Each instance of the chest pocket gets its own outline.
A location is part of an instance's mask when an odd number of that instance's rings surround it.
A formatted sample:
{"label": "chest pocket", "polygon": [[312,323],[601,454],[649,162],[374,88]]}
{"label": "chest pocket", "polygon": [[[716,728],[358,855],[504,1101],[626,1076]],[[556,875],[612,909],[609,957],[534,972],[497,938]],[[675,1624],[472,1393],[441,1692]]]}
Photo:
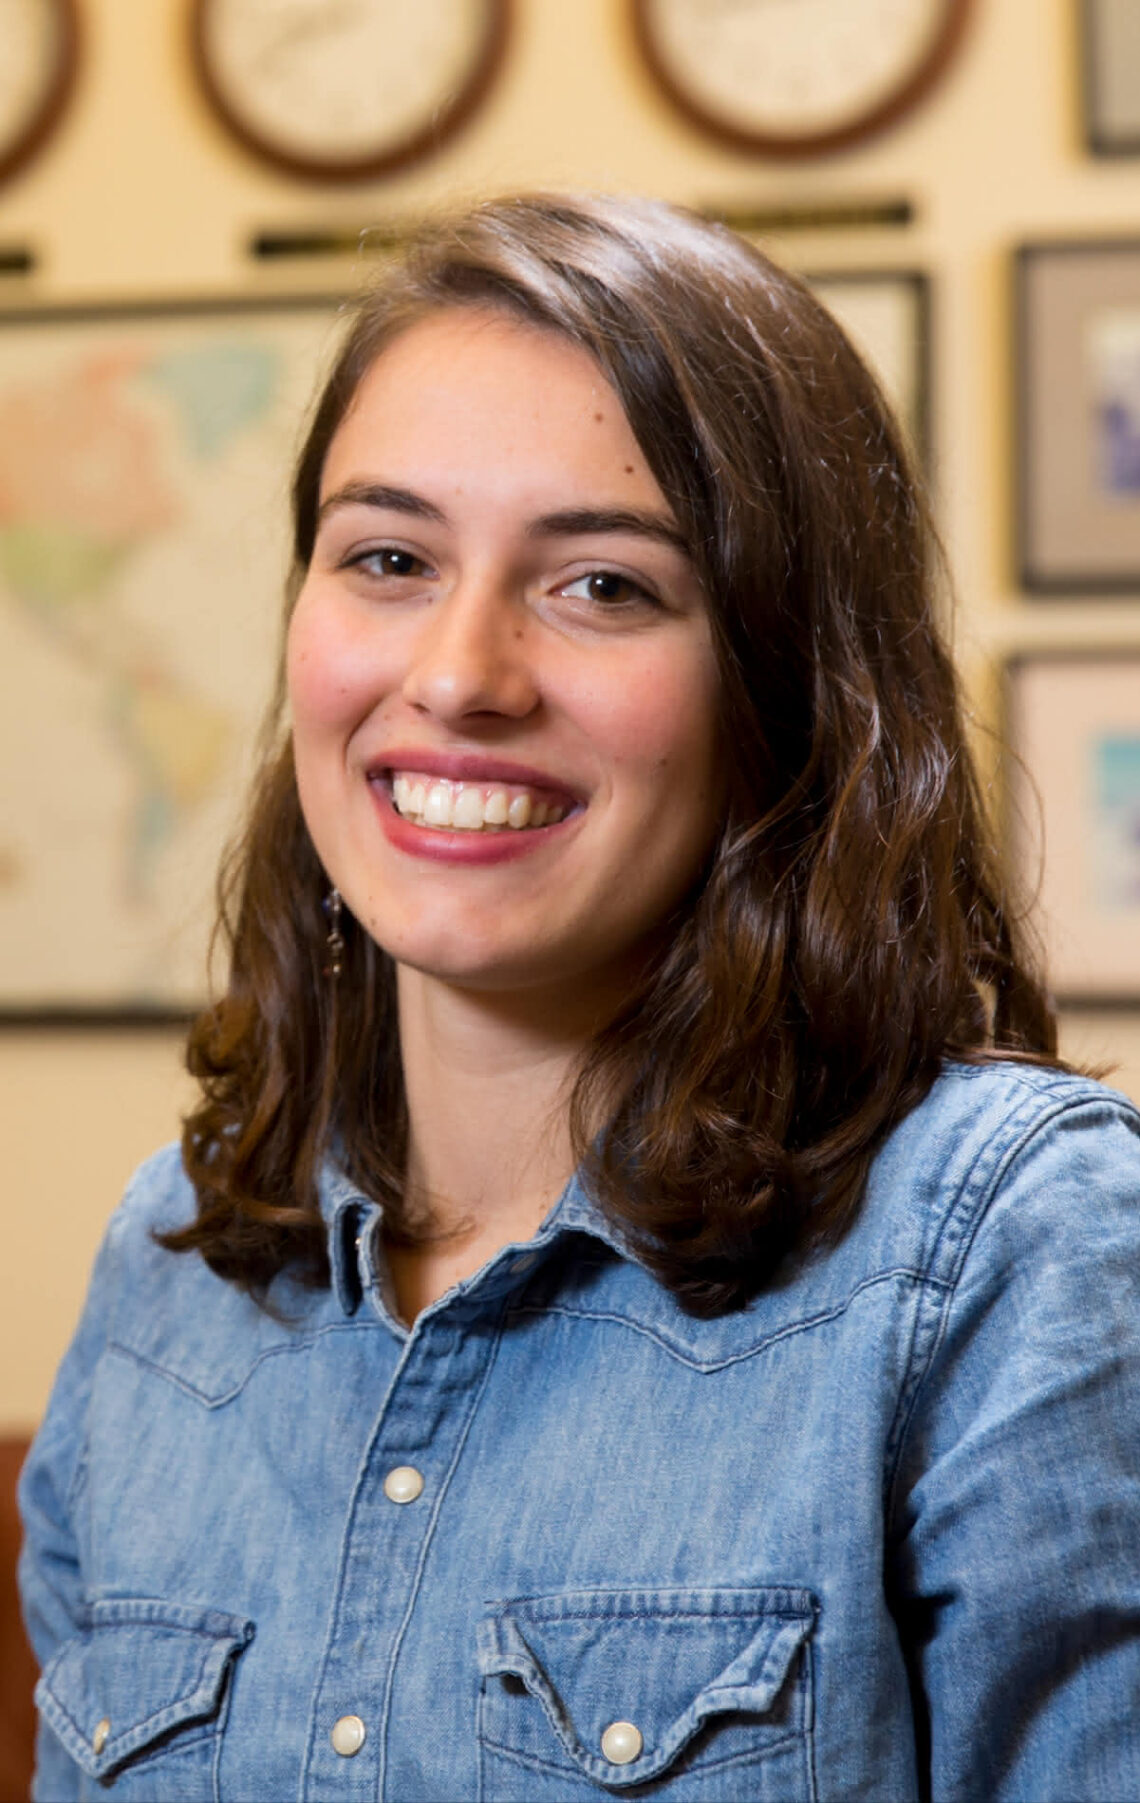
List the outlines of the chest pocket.
{"label": "chest pocket", "polygon": [[683,1803],[734,1803],[744,1795],[758,1803],[812,1798],[810,1639],[816,1613],[815,1599],[805,1589],[583,1591],[492,1604],[480,1625],[478,1649],[482,1678],[479,1727],[483,1803],[567,1803],[630,1790]]}
{"label": "chest pocket", "polygon": [[216,1765],[231,1665],[253,1635],[253,1624],[235,1616],[194,1606],[183,1607],[152,1599],[111,1599],[94,1604],[85,1614],[79,1636],[64,1643],[47,1664],[37,1687],[36,1701],[44,1719],[84,1775],[78,1795],[103,1797],[109,1785],[123,1799],[192,1799],[197,1803],[216,1796]]}

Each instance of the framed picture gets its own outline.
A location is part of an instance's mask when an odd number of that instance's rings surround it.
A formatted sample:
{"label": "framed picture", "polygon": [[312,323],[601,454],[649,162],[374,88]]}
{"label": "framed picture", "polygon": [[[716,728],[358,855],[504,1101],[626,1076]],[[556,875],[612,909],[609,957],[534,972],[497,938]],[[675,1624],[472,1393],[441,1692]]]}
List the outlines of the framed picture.
{"label": "framed picture", "polygon": [[338,297],[0,313],[0,1019],[162,1020],[183,1015],[202,1001],[219,852],[235,826],[255,739],[273,685],[288,547],[287,494],[291,460],[337,325]]}
{"label": "framed picture", "polygon": [[927,466],[931,457],[930,400],[931,318],[930,281],[925,273],[913,270],[808,272],[806,279],[852,340],[878,378],[905,429],[919,464]]}
{"label": "framed picture", "polygon": [[1035,654],[1014,659],[1007,669],[1007,737],[1011,750],[1007,786],[1007,841],[1011,869],[1022,894],[1038,894],[1039,920],[1045,939],[1050,983],[1059,1001],[1083,1005],[1140,1003],[1140,649],[1116,652]]}
{"label": "framed picture", "polygon": [[1140,154],[1140,13],[1134,0],[1081,0],[1081,16],[1085,130],[1089,147],[1096,155],[1109,156]]}
{"label": "framed picture", "polygon": [[1041,594],[1140,594],[1140,239],[1028,244],[1016,255],[1017,505],[1020,576],[1025,589]]}

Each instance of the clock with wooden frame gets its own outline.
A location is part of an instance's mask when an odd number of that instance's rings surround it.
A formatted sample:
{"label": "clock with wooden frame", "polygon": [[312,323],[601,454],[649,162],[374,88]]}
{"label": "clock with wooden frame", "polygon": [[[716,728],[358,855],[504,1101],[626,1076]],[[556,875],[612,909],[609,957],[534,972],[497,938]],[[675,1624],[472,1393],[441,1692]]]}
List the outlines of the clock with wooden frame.
{"label": "clock with wooden frame", "polygon": [[207,102],[232,135],[263,162],[302,179],[338,183],[376,178],[433,152],[467,120],[483,98],[501,62],[508,31],[509,0],[327,0],[192,0],[190,18],[193,65]]}
{"label": "clock with wooden frame", "polygon": [[975,0],[631,0],[633,28],[643,59],[659,87],[695,127],[728,147],[783,158],[809,157],[852,146],[897,121],[932,92],[949,67],[965,31]]}
{"label": "clock with wooden frame", "polygon": [[0,180],[22,167],[48,140],[62,116],[74,85],[78,56],[78,27],[74,0],[6,0],[0,8]]}

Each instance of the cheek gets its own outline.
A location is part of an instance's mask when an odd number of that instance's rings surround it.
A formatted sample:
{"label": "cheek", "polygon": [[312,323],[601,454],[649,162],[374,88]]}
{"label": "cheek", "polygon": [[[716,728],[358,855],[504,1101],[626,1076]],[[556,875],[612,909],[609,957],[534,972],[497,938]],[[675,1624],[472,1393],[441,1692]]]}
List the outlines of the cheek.
{"label": "cheek", "polygon": [[354,634],[335,608],[325,607],[305,589],[298,600],[288,629],[286,649],[286,682],[295,735],[343,727],[366,709],[372,671]]}
{"label": "cheek", "polygon": [[695,791],[707,792],[716,761],[717,676],[710,652],[709,658],[684,661],[648,659],[618,690],[593,697],[599,736],[603,736],[614,761],[652,783],[683,772]]}

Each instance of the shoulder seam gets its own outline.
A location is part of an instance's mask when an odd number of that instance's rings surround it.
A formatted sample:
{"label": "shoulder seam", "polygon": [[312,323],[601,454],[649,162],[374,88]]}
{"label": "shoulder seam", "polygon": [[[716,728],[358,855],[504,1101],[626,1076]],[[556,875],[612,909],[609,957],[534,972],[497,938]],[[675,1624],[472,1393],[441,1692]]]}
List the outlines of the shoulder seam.
{"label": "shoulder seam", "polygon": [[[996,1152],[990,1173],[966,1205],[972,1182],[993,1142],[983,1143],[945,1211],[927,1263],[927,1282],[919,1287],[919,1301],[905,1379],[900,1391],[896,1417],[885,1447],[884,1495],[890,1502],[909,1425],[945,1332],[947,1318],[971,1247],[1008,1168],[1044,1128],[1062,1118],[1090,1110],[1099,1111],[1140,1133],[1140,1113],[1125,1096],[1062,1073],[1055,1073],[1077,1087],[1076,1093],[1044,1095],[1036,1084],[1018,1083],[1025,1100],[1003,1125],[1010,1131],[1005,1144]],[[925,1290],[938,1293],[930,1301],[932,1318],[925,1334],[920,1333],[919,1318]],[[936,1275],[940,1252],[948,1237],[950,1241],[946,1270]]]}

